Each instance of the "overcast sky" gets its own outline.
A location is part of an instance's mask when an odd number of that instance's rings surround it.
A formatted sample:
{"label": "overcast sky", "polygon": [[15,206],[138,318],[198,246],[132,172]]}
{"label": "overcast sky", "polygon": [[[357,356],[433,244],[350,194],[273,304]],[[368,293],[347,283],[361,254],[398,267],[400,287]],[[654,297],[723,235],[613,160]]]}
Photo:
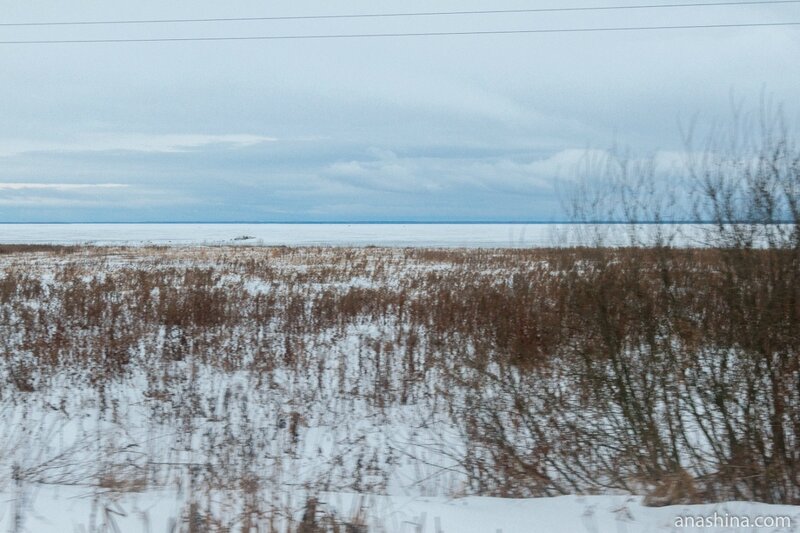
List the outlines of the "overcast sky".
{"label": "overcast sky", "polygon": [[[754,108],[763,93],[786,105],[790,119],[798,116],[797,97],[800,86],[800,26],[787,27],[621,32],[420,37],[368,39],[149,43],[0,45],[0,221],[520,221],[564,219],[559,197],[584,151],[622,144],[638,152],[678,152],[682,147],[678,124],[698,114],[700,126],[728,116],[732,99]],[[800,4],[473,16],[97,26],[0,27],[0,40],[70,39],[373,33],[800,21]],[[339,1],[74,1],[1,1],[0,22],[235,17],[643,4],[643,0],[533,0]]]}

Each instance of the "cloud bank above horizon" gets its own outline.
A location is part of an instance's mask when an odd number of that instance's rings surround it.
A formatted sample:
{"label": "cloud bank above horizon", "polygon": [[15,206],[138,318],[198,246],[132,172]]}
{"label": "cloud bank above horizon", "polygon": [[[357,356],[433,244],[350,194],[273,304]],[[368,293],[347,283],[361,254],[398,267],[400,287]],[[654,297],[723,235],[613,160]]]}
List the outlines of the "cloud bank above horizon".
{"label": "cloud bank above horizon", "polygon": [[[579,163],[617,144],[667,160],[676,160],[684,147],[679,124],[693,123],[701,131],[728,117],[733,104],[756,109],[763,94],[785,104],[787,119],[797,121],[796,88],[800,86],[800,27],[603,33],[278,41],[21,45],[0,45],[0,65],[7,81],[0,88],[0,222],[282,221],[543,221],[564,219],[564,193]],[[722,23],[800,19],[800,5],[449,17],[144,25],[0,28],[4,40],[338,33],[367,33]],[[231,6],[209,1],[141,2],[134,4],[90,0],[75,6],[48,0],[35,3],[3,2],[4,20],[11,22],[356,13],[431,10],[427,2],[357,1],[335,4],[313,1],[263,3],[246,0]],[[436,10],[489,9],[485,3],[444,0]],[[531,7],[522,0],[507,0],[502,9]],[[584,0],[574,5],[609,5],[602,1]]]}

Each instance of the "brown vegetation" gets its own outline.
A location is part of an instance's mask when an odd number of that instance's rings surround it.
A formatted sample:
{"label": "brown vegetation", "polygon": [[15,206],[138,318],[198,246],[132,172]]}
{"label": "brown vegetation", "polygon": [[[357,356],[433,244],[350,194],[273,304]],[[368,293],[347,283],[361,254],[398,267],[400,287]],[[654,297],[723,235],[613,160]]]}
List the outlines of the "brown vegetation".
{"label": "brown vegetation", "polygon": [[[800,294],[798,251],[782,249],[672,249],[453,250],[219,249],[85,251],[75,259],[61,256],[32,270],[20,254],[3,263],[0,296],[6,390],[26,394],[42,388],[58,373],[67,373],[101,392],[134,370],[147,369],[149,400],[177,410],[172,364],[205,364],[227,373],[245,371],[267,385],[281,368],[316,381],[325,377],[318,338],[344,336],[348,328],[361,324],[389,325],[380,338],[362,338],[356,374],[364,377],[357,390],[376,408],[413,403],[434,393],[463,430],[467,454],[462,458],[474,492],[515,496],[594,491],[610,488],[653,492],[652,501],[695,501],[738,499],[798,503],[798,483]],[[294,409],[281,424],[296,443],[304,423],[303,409]],[[43,284],[44,272],[56,281]]]}

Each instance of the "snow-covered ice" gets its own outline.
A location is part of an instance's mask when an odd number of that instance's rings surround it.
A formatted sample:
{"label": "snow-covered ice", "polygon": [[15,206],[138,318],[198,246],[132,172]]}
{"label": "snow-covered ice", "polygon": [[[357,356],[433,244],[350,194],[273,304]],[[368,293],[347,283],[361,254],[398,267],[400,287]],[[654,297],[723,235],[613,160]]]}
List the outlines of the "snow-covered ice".
{"label": "snow-covered ice", "polygon": [[[598,230],[605,235],[610,244],[627,244],[628,225],[521,224],[344,224],[176,224],[0,224],[0,243],[99,244],[247,244],[305,246],[311,245],[340,246],[369,246],[494,247],[544,247],[571,244],[591,244]],[[675,225],[672,229],[689,228],[688,225]]]}

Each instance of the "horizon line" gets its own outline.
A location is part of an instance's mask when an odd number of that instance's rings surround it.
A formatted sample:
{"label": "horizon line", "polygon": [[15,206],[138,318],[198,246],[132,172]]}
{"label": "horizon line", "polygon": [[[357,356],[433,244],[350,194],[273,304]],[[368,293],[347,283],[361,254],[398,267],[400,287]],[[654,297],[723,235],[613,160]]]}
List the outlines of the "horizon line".
{"label": "horizon line", "polygon": [[[0,221],[0,225],[87,225],[92,224],[115,225],[134,225],[138,224],[149,225],[161,224],[166,225],[188,224],[203,225],[351,225],[484,225],[494,224],[501,225],[544,225],[567,224],[581,225],[596,224],[618,225],[633,224],[647,225],[704,224],[718,224],[720,221],[706,220],[676,220],[664,221],[646,220],[636,221],[602,220],[577,221],[571,220],[479,220],[475,221],[467,220],[442,221],[408,220],[371,221],[367,220],[339,221],[335,220],[329,221],[324,220],[314,221],[213,221],[192,220],[188,221]],[[768,222],[744,220],[722,222],[726,224],[794,224],[794,220],[779,220]]]}

